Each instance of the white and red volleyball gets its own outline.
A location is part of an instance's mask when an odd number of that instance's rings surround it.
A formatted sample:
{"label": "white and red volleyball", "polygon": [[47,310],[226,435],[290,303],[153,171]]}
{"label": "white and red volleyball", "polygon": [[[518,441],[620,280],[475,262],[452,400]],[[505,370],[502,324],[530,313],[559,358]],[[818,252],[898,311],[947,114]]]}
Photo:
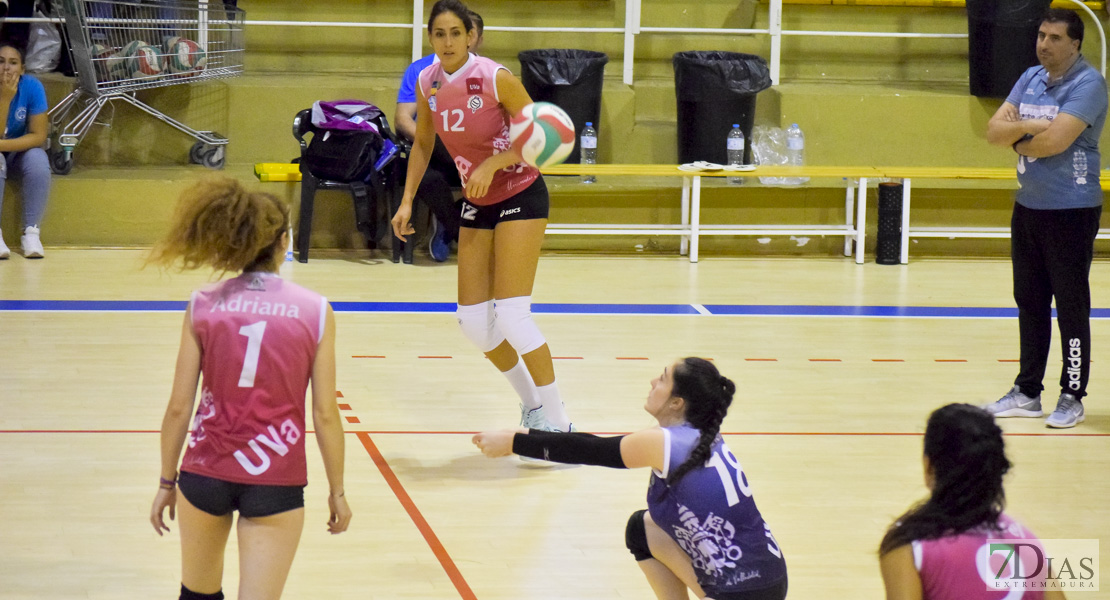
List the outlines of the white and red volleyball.
{"label": "white and red volleyball", "polygon": [[185,74],[204,69],[206,64],[206,53],[196,42],[183,38],[173,38],[172,43],[167,49],[165,58],[166,70],[175,74]]}
{"label": "white and red volleyball", "polygon": [[124,55],[128,62],[128,74],[130,78],[138,78],[154,76],[162,73],[162,66],[158,50],[144,42],[136,41],[128,44],[120,53]]}
{"label": "white and red volleyball", "polygon": [[574,124],[565,111],[556,105],[548,102],[535,102],[524,107],[519,115],[513,117],[510,123],[510,140],[514,148],[518,150],[526,163],[536,167],[547,167],[556,165],[565,161],[574,148],[575,137]]}

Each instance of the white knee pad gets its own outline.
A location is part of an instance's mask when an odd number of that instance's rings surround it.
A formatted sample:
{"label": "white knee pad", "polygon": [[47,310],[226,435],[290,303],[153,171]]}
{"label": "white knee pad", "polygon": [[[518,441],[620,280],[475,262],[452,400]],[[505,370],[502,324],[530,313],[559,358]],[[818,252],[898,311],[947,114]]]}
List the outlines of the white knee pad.
{"label": "white knee pad", "polygon": [[547,342],[534,322],[531,312],[531,296],[526,296],[495,300],[494,309],[496,316],[496,325],[504,336],[519,354],[523,355],[538,349]]}
{"label": "white knee pad", "polygon": [[495,324],[494,304],[491,300],[473,305],[459,305],[456,312],[458,322],[465,336],[484,353],[490,352],[499,346],[505,338]]}

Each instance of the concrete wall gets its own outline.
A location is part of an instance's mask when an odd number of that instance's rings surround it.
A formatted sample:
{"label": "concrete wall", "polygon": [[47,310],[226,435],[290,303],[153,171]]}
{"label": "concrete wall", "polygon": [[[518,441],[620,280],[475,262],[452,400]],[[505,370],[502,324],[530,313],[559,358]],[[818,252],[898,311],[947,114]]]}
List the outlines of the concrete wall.
{"label": "concrete wall", "polygon": [[[967,93],[966,40],[889,40],[866,38],[790,37],[783,44],[783,83],[758,94],[756,124],[785,126],[796,121],[805,129],[810,164],[1010,166],[1013,153],[986,144],[985,125],[1001,101],[975,98]],[[299,152],[290,130],[292,115],[319,99],[361,98],[382,106],[391,117],[399,76],[411,57],[411,30],[277,27],[260,26],[247,28],[246,75],[232,79],[139,92],[140,99],[196,128],[216,131],[229,137],[227,173],[296,201],[296,185],[256,183],[251,168],[257,162],[287,162]],[[209,171],[186,163],[192,139],[119,101],[107,108],[77,150],[74,174],[58,178],[44,229],[46,244],[109,245],[148,244],[156,237],[180,188]],[[623,47],[621,34],[539,34],[489,31],[483,53],[519,72],[516,53],[528,48],[567,47],[603,51],[610,57],[603,91],[599,151],[603,163],[672,163],[677,161],[672,54],[681,50],[712,49],[770,55],[767,36],[643,34],[637,37],[635,85],[622,83]],[[561,221],[666,221],[676,217],[677,189],[660,189],[650,182],[619,181],[587,188],[568,182],[553,184],[553,218]],[[711,222],[834,222],[842,219],[842,189],[779,190],[749,186],[740,191],[725,188],[706,190],[706,217]],[[786,6],[784,28],[867,31],[966,32],[962,9]],[[605,0],[490,0],[471,2],[490,25],[622,26],[625,3]],[[403,0],[306,2],[289,0],[240,1],[250,20],[411,21],[411,3]],[[766,27],[766,4],[742,0],[690,3],[644,0],[643,26]],[[914,186],[925,221],[1002,225],[1007,222],[1010,192],[995,189],[960,191]],[[322,193],[314,225],[314,246],[357,247],[348,201],[342,194]],[[617,250],[668,246],[673,240],[549,237],[550,248]],[[764,245],[734,237],[707,241],[707,252],[798,252],[789,240]],[[17,240],[18,199],[6,201],[0,216],[8,241]],[[73,81],[54,74],[43,76],[53,105],[72,89]],[[1097,63],[1097,36],[1089,26],[1088,55]],[[803,250],[835,253],[838,243],[806,245]],[[975,203],[973,212],[952,208]],[[9,185],[9,198],[19,192]]]}

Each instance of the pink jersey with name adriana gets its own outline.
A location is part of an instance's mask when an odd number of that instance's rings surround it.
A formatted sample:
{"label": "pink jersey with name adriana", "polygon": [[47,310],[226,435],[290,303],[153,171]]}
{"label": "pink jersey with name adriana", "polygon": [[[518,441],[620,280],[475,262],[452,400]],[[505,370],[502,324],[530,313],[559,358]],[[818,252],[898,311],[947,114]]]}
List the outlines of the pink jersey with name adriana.
{"label": "pink jersey with name adriana", "polygon": [[[505,67],[489,59],[470,54],[466,63],[452,74],[447,74],[439,61],[429,65],[419,75],[419,88],[423,97],[427,99],[432,113],[436,132],[454,159],[464,187],[471,172],[488,158],[510,148],[509,129],[510,116],[500,103],[496,86],[496,73]],[[511,197],[528,187],[539,175],[538,170],[522,162],[496,172],[484,197],[466,199],[472,204],[482,206],[492,205]]]}
{"label": "pink jersey with name adriana", "polygon": [[[1015,561],[1003,551],[990,552],[988,540],[1012,540],[1040,546],[1038,539],[1020,524],[1004,514],[998,520],[999,530],[983,526],[955,535],[934,539],[913,541],[912,545],[915,567],[919,572],[926,600],[1042,600],[1045,580],[1044,574],[1025,580],[1013,578]],[[1021,564],[1018,575],[1030,575],[1037,564],[1036,551],[1029,547],[1018,546],[1016,550]]]}
{"label": "pink jersey with name adriana", "polygon": [[268,485],[307,485],[305,449],[305,396],[325,322],[327,300],[318,294],[268,273],[246,273],[194,293],[191,300],[192,326],[201,349],[202,392],[180,470],[237,483]]}

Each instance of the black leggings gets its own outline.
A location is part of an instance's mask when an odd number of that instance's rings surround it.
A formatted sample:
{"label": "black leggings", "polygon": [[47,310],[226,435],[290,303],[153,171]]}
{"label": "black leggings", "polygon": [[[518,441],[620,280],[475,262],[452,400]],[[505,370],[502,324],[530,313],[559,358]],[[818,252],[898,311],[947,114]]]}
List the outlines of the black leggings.
{"label": "black leggings", "polygon": [[1093,255],[1093,243],[1099,227],[1102,207],[1054,210],[1034,210],[1015,203],[1011,226],[1011,250],[1013,274],[1013,294],[1019,310],[1020,352],[1020,372],[1015,382],[1026,396],[1035,397],[1044,389],[1042,381],[1046,368],[1052,336],[1051,325],[1051,303],[1055,297],[1063,355],[1063,365],[1060,381],[1061,391],[1082,398],[1086,393],[1091,349],[1090,318],[1091,306],[1089,276]]}

